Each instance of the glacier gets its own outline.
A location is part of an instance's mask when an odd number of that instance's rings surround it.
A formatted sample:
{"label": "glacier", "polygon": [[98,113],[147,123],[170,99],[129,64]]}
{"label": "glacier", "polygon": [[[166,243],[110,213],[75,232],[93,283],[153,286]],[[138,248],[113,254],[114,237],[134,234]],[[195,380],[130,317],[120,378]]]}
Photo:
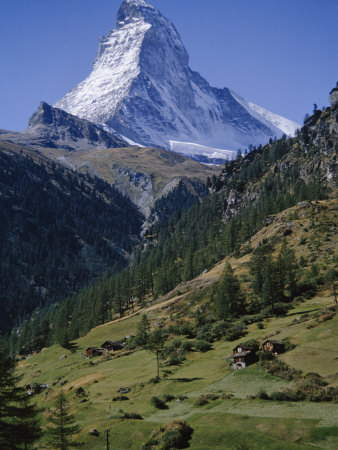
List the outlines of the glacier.
{"label": "glacier", "polygon": [[246,100],[228,88],[220,89],[212,87],[199,73],[192,71],[189,65],[189,56],[174,25],[153,6],[144,0],[124,0],[117,14],[116,28],[100,39],[98,53],[89,76],[58,101],[54,106],[74,115],[92,122],[110,132],[119,134],[125,140],[145,146],[157,146],[195,157],[229,159],[237,150],[265,143],[272,138],[278,138],[284,134],[292,137],[299,125]]}

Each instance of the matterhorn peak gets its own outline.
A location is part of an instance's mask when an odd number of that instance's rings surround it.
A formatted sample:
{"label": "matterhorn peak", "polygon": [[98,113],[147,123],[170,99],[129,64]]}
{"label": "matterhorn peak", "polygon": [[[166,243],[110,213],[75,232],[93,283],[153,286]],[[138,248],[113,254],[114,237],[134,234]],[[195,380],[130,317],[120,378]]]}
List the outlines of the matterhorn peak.
{"label": "matterhorn peak", "polygon": [[55,104],[56,107],[92,122],[109,131],[116,131],[122,138],[142,145],[159,146],[190,155],[202,155],[213,158],[227,157],[239,148],[243,149],[250,145],[258,145],[283,134],[292,135],[299,125],[248,102],[228,88],[218,89],[211,87],[207,81],[189,68],[189,56],[174,25],[155,8],[145,0],[124,0],[117,14],[116,28],[101,39],[99,49],[90,75]]}

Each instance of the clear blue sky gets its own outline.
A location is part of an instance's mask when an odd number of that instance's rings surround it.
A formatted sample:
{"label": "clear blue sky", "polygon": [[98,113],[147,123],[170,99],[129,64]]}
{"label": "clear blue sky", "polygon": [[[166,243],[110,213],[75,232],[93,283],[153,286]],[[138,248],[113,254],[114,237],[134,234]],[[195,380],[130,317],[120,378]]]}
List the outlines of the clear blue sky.
{"label": "clear blue sky", "polygon": [[[311,112],[314,102],[320,108],[328,104],[328,93],[338,80],[338,0],[153,0],[149,1],[175,24],[190,55],[190,68],[199,72],[214,86],[231,88],[245,98],[274,112],[301,123],[306,112]],[[28,119],[42,100],[52,104],[90,73],[97,49],[99,37],[115,27],[116,11],[123,0],[0,0],[0,128],[19,130],[26,128]]]}

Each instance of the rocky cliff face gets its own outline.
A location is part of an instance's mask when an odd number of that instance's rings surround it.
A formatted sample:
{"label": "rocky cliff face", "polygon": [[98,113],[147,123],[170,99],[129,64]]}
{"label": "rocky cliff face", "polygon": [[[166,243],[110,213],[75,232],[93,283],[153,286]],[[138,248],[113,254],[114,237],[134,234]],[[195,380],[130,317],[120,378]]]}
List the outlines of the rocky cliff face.
{"label": "rocky cliff face", "polygon": [[210,86],[207,81],[189,68],[189,56],[174,25],[155,8],[143,0],[124,0],[118,12],[116,28],[100,40],[99,50],[91,74],[82,82],[56,103],[56,107],[93,122],[108,130],[112,130],[131,141],[146,145],[157,145],[190,155],[224,159],[232,156],[234,150],[266,142],[270,138],[284,134],[292,135],[298,125],[248,102],[227,88],[217,89]]}
{"label": "rocky cliff face", "polygon": [[34,135],[44,139],[53,144],[52,146],[70,150],[87,150],[101,148],[108,148],[123,147],[129,144],[90,122],[72,115],[62,110],[52,107],[45,102],[41,102],[40,106],[30,119],[26,133]]}
{"label": "rocky cliff face", "polygon": [[304,125],[295,138],[288,140],[281,140],[259,148],[246,156],[232,161],[223,169],[216,186],[216,190],[224,190],[224,217],[225,221],[238,214],[241,208],[251,205],[255,205],[258,212],[261,199],[270,191],[277,190],[281,196],[286,195],[291,203],[297,198],[310,199],[325,198],[333,192],[336,186],[338,143],[338,104],[334,104],[323,111],[318,110],[305,121]]}

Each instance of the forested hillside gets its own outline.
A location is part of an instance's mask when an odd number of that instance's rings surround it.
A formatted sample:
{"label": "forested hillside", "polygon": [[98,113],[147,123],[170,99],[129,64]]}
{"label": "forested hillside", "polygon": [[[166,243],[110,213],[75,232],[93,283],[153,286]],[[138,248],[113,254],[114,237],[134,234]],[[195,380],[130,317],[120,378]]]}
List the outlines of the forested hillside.
{"label": "forested hillside", "polygon": [[[330,197],[335,187],[335,178],[337,139],[337,105],[322,111],[318,111],[308,119],[296,137],[292,139],[283,138],[257,149],[226,164],[219,176],[208,180],[209,196],[185,212],[175,214],[167,224],[156,224],[146,233],[143,245],[135,252],[132,265],[116,275],[104,277],[94,286],[60,303],[59,308],[50,308],[24,324],[19,335],[11,343],[12,351],[17,351],[24,345],[26,352],[53,342],[67,342],[89,331],[93,326],[107,322],[117,315],[121,316],[138,305],[144,305],[175,288],[180,282],[190,280],[210,268],[226,255],[238,255],[251,252],[249,239],[260,229],[273,221],[273,215],[304,201],[314,202]],[[287,248],[282,249],[277,260],[270,260],[273,248],[264,244],[255,256],[271,262],[255,275],[258,281],[252,289],[261,302],[251,304],[251,312],[270,307],[270,313],[274,313],[275,296],[291,301],[297,293],[295,276],[299,276],[292,267],[294,256]],[[232,314],[242,314],[246,311],[239,297],[239,306]],[[44,328],[44,340],[39,342],[40,328]],[[293,231],[285,229],[285,236]],[[227,276],[231,280],[231,268]]]}
{"label": "forested hillside", "polygon": [[126,266],[127,256],[138,241],[141,227],[142,216],[132,204],[116,190],[100,179],[77,174],[54,162],[11,144],[0,143],[0,266],[0,301],[2,308],[0,319],[0,331],[5,332],[21,321],[37,307],[43,307],[74,293],[107,270],[113,270]]}

